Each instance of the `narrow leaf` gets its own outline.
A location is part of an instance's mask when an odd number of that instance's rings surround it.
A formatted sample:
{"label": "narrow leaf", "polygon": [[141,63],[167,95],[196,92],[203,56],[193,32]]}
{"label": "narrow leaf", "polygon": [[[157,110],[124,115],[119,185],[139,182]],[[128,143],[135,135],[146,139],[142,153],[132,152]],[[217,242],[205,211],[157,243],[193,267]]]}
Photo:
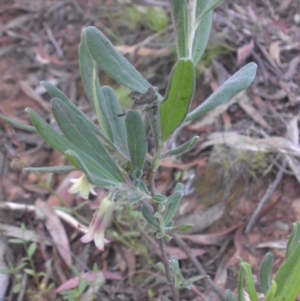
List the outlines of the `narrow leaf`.
{"label": "narrow leaf", "polygon": [[247,288],[247,292],[249,296],[251,301],[258,301],[258,298],[254,283],[253,278],[252,272],[249,264],[245,262],[241,262],[243,263],[240,263],[241,267],[244,269],[245,273],[246,282]]}
{"label": "narrow leaf", "polygon": [[153,226],[154,228],[159,229],[159,225],[157,221],[153,215],[146,206],[143,205],[141,211],[143,216],[149,224]]}
{"label": "narrow leaf", "polygon": [[[64,137],[63,137],[58,133],[35,112],[31,109],[27,108],[26,110],[28,113],[37,131],[42,138],[52,147],[58,151],[63,154],[68,150],[74,150],[78,154],[88,170],[98,176],[107,179],[107,174],[107,173],[99,163],[93,159],[83,152],[73,144]],[[75,161],[74,163],[70,163],[77,168],[79,168]],[[115,184],[119,182],[115,180]],[[109,179],[112,177],[110,175],[108,178]],[[92,184],[97,185],[92,182]]]}
{"label": "narrow leaf", "polygon": [[109,137],[109,133],[104,120],[104,114],[101,108],[101,104],[105,103],[105,98],[98,79],[97,71],[98,67],[95,61],[92,57],[87,46],[85,33],[83,33],[81,41],[79,47],[79,62],[80,72],[85,91],[89,101],[96,113],[97,118],[100,126],[104,133],[106,137]]}
{"label": "narrow leaf", "polygon": [[36,130],[35,127],[23,124],[19,122],[13,120],[1,114],[0,115],[0,120],[2,120],[11,126],[15,128],[16,128],[30,132],[34,132],[35,134]]}
{"label": "narrow leaf", "polygon": [[110,156],[105,148],[101,142],[96,136],[92,130],[87,126],[83,119],[72,111],[69,106],[59,99],[55,98],[52,101],[52,111],[55,118],[60,128],[68,140],[72,143],[83,152],[87,155],[94,159],[102,168],[102,174],[105,174],[104,178],[124,182],[124,179],[118,167]]}
{"label": "narrow leaf", "polygon": [[[111,77],[120,84],[134,91],[141,93],[145,93],[151,86],[142,76],[131,64],[112,44],[99,30],[92,26],[86,28],[84,33],[89,51],[94,60],[97,62],[98,66],[102,69]],[[161,100],[161,96],[157,93],[159,100]]]}
{"label": "narrow leaf", "polygon": [[210,0],[201,12],[200,15],[197,16],[197,23],[199,23],[202,18],[203,18],[209,13],[222,3],[225,1],[223,0]]}
{"label": "narrow leaf", "polygon": [[173,194],[169,197],[168,198],[168,204],[170,201],[170,204],[169,204],[164,217],[164,221],[165,225],[169,225],[168,224],[171,220],[177,211],[179,206],[179,204],[183,195],[183,187],[184,187],[182,183],[178,183],[175,188],[175,190]]}
{"label": "narrow leaf", "polygon": [[[195,67],[197,65],[205,50],[209,39],[212,23],[212,12],[208,12],[204,17],[203,16],[197,26],[193,39],[192,48],[192,60]],[[199,16],[205,7],[209,2],[209,0],[204,0],[200,1],[197,1],[196,13],[196,17]]]}
{"label": "narrow leaf", "polygon": [[188,32],[187,27],[188,29],[187,20],[187,9],[186,2],[181,0],[171,0],[170,3],[172,20],[175,30],[176,35],[176,39],[177,53],[179,58],[183,58],[187,56],[187,36]]}
{"label": "narrow leaf", "polygon": [[113,144],[110,141],[91,120],[70,101],[65,94],[56,87],[53,85],[47,82],[41,82],[41,84],[50,94],[53,98],[57,98],[64,102],[74,114],[78,115],[87,126],[95,133],[107,143],[110,147],[114,149],[115,148]]}
{"label": "narrow leaf", "polygon": [[243,268],[240,264],[240,267],[238,275],[238,300],[241,301],[245,301],[244,290],[244,275],[245,273]]}
{"label": "narrow leaf", "polygon": [[300,243],[298,243],[294,250],[280,267],[275,277],[275,281],[277,285],[277,290],[275,296],[274,301],[294,301],[297,297],[300,292],[300,275],[299,270],[300,272]]}
{"label": "narrow leaf", "polygon": [[262,292],[266,295],[270,288],[271,284],[271,273],[273,261],[273,254],[269,252],[264,257],[260,271],[260,280]]}
{"label": "narrow leaf", "polygon": [[116,145],[118,149],[120,149],[123,154],[128,155],[127,134],[125,124],[125,116],[117,116],[123,112],[120,105],[116,95],[114,91],[111,87],[105,86],[102,89],[104,96],[105,101],[102,103],[100,103],[101,110],[103,111],[103,117],[106,129],[109,134],[110,140]]}
{"label": "narrow leaf", "polygon": [[31,243],[27,250],[27,253],[28,257],[32,257],[36,251],[37,247],[37,244],[35,243]]}
{"label": "narrow leaf", "polygon": [[199,117],[207,113],[212,110],[218,106],[227,102],[233,97],[240,92],[245,89],[249,87],[254,79],[256,74],[257,66],[255,63],[249,63],[238,71],[226,81],[208,98],[199,106],[197,108],[187,115],[185,121],[189,121]]}
{"label": "narrow leaf", "polygon": [[132,171],[136,179],[138,184],[140,177],[141,179],[147,148],[147,143],[142,120],[140,115],[137,111],[133,110],[128,110],[125,117],[125,121],[127,132],[127,140],[130,158]]}
{"label": "narrow leaf", "polygon": [[275,281],[273,281],[270,288],[265,297],[265,300],[263,301],[273,301],[277,290],[277,285]]}
{"label": "narrow leaf", "polygon": [[183,284],[184,284],[188,286],[189,289],[192,283],[195,283],[193,282],[209,277],[206,275],[197,275],[199,276],[195,276],[188,278],[190,279],[185,280]]}
{"label": "narrow leaf", "polygon": [[286,258],[288,258],[294,250],[297,245],[299,244],[300,240],[300,222],[297,222],[293,224],[293,229],[287,245],[286,254]]}
{"label": "narrow leaf", "polygon": [[[158,112],[155,113],[153,108],[148,108],[146,111],[148,119],[147,117],[148,122],[149,121],[153,135],[155,145],[156,149],[157,150],[159,146],[161,138],[161,132],[160,125],[160,121]],[[144,123],[144,128],[145,126],[145,121]],[[146,130],[145,133],[147,133]]]}
{"label": "narrow leaf", "polygon": [[176,64],[173,69],[167,93],[162,104],[161,104],[159,109],[160,115],[161,137],[163,141],[166,141],[169,137],[184,120],[188,112],[190,104],[194,91],[194,80],[195,82],[194,67],[192,61],[187,59],[180,59]]}
{"label": "narrow leaf", "polygon": [[226,301],[237,301],[235,297],[234,297],[229,289],[228,288],[225,292],[225,297]]}
{"label": "narrow leaf", "polygon": [[171,156],[176,155],[181,155],[189,151],[197,142],[199,138],[198,136],[195,136],[179,147],[175,149],[161,155],[160,158],[161,159]]}
{"label": "narrow leaf", "polygon": [[69,102],[69,100],[68,98],[62,91],[52,84],[48,82],[44,81],[40,82],[40,83],[48,92],[53,98],[58,98],[65,102]]}
{"label": "narrow leaf", "polygon": [[68,150],[64,153],[67,158],[71,164],[77,165],[81,171],[85,174],[90,183],[96,186],[103,187],[110,187],[117,186],[115,182],[110,180],[110,179],[103,178],[98,175],[95,174],[89,170],[81,159],[75,152],[71,150]]}
{"label": "narrow leaf", "polygon": [[28,172],[45,173],[54,173],[65,172],[69,172],[77,169],[73,166],[53,166],[51,167],[28,167],[23,169],[23,172]]}

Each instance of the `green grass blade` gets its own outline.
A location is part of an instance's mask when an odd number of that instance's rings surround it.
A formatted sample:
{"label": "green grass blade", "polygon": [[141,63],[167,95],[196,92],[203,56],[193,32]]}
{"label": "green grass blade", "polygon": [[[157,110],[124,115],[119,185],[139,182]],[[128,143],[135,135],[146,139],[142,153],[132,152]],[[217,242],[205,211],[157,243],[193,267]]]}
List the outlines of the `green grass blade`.
{"label": "green grass blade", "polygon": [[12,127],[26,131],[36,133],[36,131],[35,127],[23,124],[19,122],[13,120],[1,114],[0,115],[0,120],[2,120],[8,124]]}

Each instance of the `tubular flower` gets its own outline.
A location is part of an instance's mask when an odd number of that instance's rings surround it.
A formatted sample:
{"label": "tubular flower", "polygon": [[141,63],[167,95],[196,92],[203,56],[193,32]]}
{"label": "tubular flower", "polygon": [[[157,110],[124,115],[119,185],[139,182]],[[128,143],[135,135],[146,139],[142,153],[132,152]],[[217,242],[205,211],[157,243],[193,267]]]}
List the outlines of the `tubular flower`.
{"label": "tubular flower", "polygon": [[80,178],[76,179],[70,179],[69,181],[73,184],[68,191],[68,192],[73,194],[78,193],[79,193],[80,196],[85,199],[88,199],[89,193],[95,195],[97,194],[94,189],[95,186],[91,184],[90,184],[88,180],[84,174],[82,174],[82,175]]}
{"label": "tubular flower", "polygon": [[102,200],[102,201],[99,207],[95,213],[94,212],[93,218],[85,235],[81,238],[81,242],[86,243],[90,242],[90,241],[94,240],[96,246],[99,250],[103,251],[104,249],[104,245],[105,241],[104,234],[105,230],[109,224],[111,220],[114,207],[114,201],[107,197]]}

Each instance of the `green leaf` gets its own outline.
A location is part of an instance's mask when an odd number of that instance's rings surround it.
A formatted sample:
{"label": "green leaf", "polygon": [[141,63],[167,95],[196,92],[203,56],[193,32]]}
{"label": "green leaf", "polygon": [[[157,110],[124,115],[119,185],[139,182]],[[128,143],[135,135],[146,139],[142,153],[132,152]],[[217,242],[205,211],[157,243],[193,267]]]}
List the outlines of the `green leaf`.
{"label": "green leaf", "polygon": [[245,273],[243,268],[240,264],[240,267],[238,275],[238,301],[245,301],[244,290],[244,275]]}
{"label": "green leaf", "polygon": [[270,288],[271,284],[271,273],[273,261],[273,254],[269,252],[264,257],[260,271],[260,280],[262,292],[266,295]]}
{"label": "green leaf", "polygon": [[183,282],[182,285],[184,285],[185,288],[190,289],[192,283],[196,281],[200,280],[204,278],[206,278],[209,276],[205,275],[197,275],[199,276],[195,276],[191,277]]}
{"label": "green leaf", "polygon": [[190,223],[188,223],[177,227],[175,227],[176,231],[180,232],[181,233],[187,232],[188,231],[193,228],[194,224]]}
{"label": "green leaf", "polygon": [[24,240],[18,239],[9,239],[9,243],[16,244],[24,244]]}
{"label": "green leaf", "polygon": [[22,288],[21,283],[19,283],[15,284],[15,286],[13,288],[13,292],[14,294],[18,294],[21,290]]}
{"label": "green leaf", "polygon": [[176,39],[177,53],[179,58],[183,58],[187,56],[187,44],[188,36],[187,38],[188,33],[187,12],[187,6],[185,1],[179,0],[171,0],[170,2],[172,20],[174,27],[176,35]]}
{"label": "green leaf", "polygon": [[50,83],[45,81],[41,81],[40,83],[48,92],[53,98],[58,98],[63,101],[66,102],[70,102],[70,101],[66,95],[59,89],[57,87]]}
{"label": "green leaf", "polygon": [[104,122],[110,139],[123,154],[128,155],[127,134],[125,124],[125,116],[117,116],[123,112],[120,105],[116,95],[114,91],[111,87],[105,86],[102,89],[104,96],[105,101],[102,103],[100,103],[101,110],[103,111],[103,116]]}
{"label": "green leaf", "polygon": [[96,186],[103,187],[110,187],[117,186],[117,184],[113,181],[112,180],[101,177],[97,174],[95,174],[89,170],[81,159],[75,152],[71,150],[68,150],[64,153],[67,158],[71,164],[78,166],[81,171],[85,174],[90,183]]}
{"label": "green leaf", "polygon": [[254,283],[251,268],[249,264],[245,262],[241,262],[243,263],[240,263],[241,267],[244,269],[245,273],[246,282],[247,288],[247,292],[249,296],[251,301],[258,301],[258,298]]}
{"label": "green leaf", "polygon": [[228,288],[225,292],[225,297],[226,301],[237,301],[235,297],[234,297],[229,289]]}
{"label": "green leaf", "polygon": [[245,89],[249,87],[254,79],[256,74],[257,66],[255,63],[249,63],[238,71],[226,81],[209,97],[199,106],[190,113],[186,117],[185,121],[189,121],[197,118],[207,113],[212,110],[218,106],[227,102],[233,97],[240,92]]}
{"label": "green leaf", "polygon": [[21,263],[17,266],[15,270],[18,271],[22,270],[25,266],[27,266],[28,263],[23,263],[25,262]]}
{"label": "green leaf", "polygon": [[164,224],[167,225],[171,220],[177,211],[179,206],[179,204],[183,195],[183,189],[184,185],[181,183],[177,183],[174,193],[169,197],[168,198],[168,202],[169,204],[164,217]]}
{"label": "green leaf", "polygon": [[0,120],[2,120],[11,126],[15,128],[16,128],[30,132],[36,132],[36,129],[32,126],[26,125],[19,122],[13,120],[1,114],[0,115]]}
{"label": "green leaf", "polygon": [[297,223],[293,223],[293,229],[287,245],[286,252],[286,258],[288,258],[300,241],[300,222],[295,222]]}
{"label": "green leaf", "polygon": [[118,167],[110,156],[105,148],[101,142],[94,133],[79,115],[75,114],[71,108],[59,99],[55,98],[52,101],[52,111],[55,118],[60,128],[68,140],[84,153],[95,160],[102,168],[102,174],[105,175],[103,178],[124,182],[124,179]]}
{"label": "green leaf", "polygon": [[159,230],[159,225],[157,221],[154,217],[154,216],[149,210],[146,206],[142,205],[142,207],[141,211],[143,216],[149,224],[153,226],[155,228]]}
{"label": "green leaf", "polygon": [[[212,23],[212,19],[213,15],[211,11],[208,14],[201,18],[201,19],[197,26],[193,39],[192,50],[192,60],[195,67],[197,65],[205,50],[209,39]],[[196,16],[199,16],[209,2],[209,0],[203,0],[201,1],[197,1],[196,14]]]}
{"label": "green leaf", "polygon": [[298,243],[294,250],[280,267],[275,277],[275,281],[277,285],[277,290],[275,296],[274,301],[294,301],[297,297],[300,292],[300,275],[299,270],[300,272],[300,243]]}
{"label": "green leaf", "polygon": [[161,283],[168,283],[168,281],[166,277],[162,276],[157,276],[156,278],[156,282]]}
{"label": "green leaf", "polygon": [[167,201],[167,197],[163,195],[159,194],[156,194],[153,198],[154,201],[158,203],[163,203]]}
{"label": "green leaf", "polygon": [[28,167],[23,169],[23,172],[28,172],[45,173],[54,173],[65,172],[69,172],[77,169],[73,166],[52,166],[50,167]]}
{"label": "green leaf", "polygon": [[273,281],[270,288],[265,297],[265,300],[263,301],[273,301],[277,290],[277,285],[275,281]]}
{"label": "green leaf", "polygon": [[161,159],[171,156],[176,155],[181,155],[189,151],[197,142],[199,138],[198,136],[195,136],[179,147],[175,149],[161,155],[160,158]]}
{"label": "green leaf", "polygon": [[[90,27],[85,28],[84,34],[89,52],[100,68],[104,70],[107,74],[120,84],[132,90],[144,94],[152,85],[146,81],[142,76],[131,64],[112,44],[99,30],[94,27]],[[158,100],[163,99],[157,92]]]}
{"label": "green leaf", "polygon": [[32,257],[36,251],[37,247],[37,244],[35,243],[31,243],[27,250],[27,253],[28,257]]}
{"label": "green leaf", "polygon": [[[46,141],[47,141],[49,145],[58,151],[63,154],[68,150],[72,150],[76,152],[88,170],[92,173],[106,180],[110,183],[111,179],[111,175],[107,173],[99,163],[78,148],[64,137],[63,137],[58,133],[35,112],[31,109],[27,108],[26,110],[30,116],[31,120],[40,136]],[[79,166],[75,161],[71,164],[78,168]],[[117,185],[119,181],[114,180],[115,185]],[[92,182],[91,182],[91,184],[98,185]]]}
{"label": "green leaf", "polygon": [[157,269],[163,273],[165,273],[165,267],[163,263],[162,262],[158,262],[155,266]]}
{"label": "green leaf", "polygon": [[32,276],[36,275],[35,274],[33,270],[29,269],[24,269],[24,272],[29,275]]}
{"label": "green leaf", "polygon": [[179,126],[184,120],[188,112],[190,104],[194,91],[194,80],[195,82],[194,67],[192,61],[187,59],[180,59],[176,64],[172,72],[171,78],[167,92],[163,102],[161,104],[159,109],[160,115],[161,137],[163,141],[166,141],[169,137]]}
{"label": "green leaf", "polygon": [[198,16],[196,21],[197,23],[209,13],[222,3],[225,1],[223,0],[209,0],[206,5]]}
{"label": "green leaf", "polygon": [[4,269],[0,269],[0,274],[10,275],[11,272],[8,270]]}
{"label": "green leaf", "polygon": [[128,110],[125,117],[125,121],[127,132],[127,140],[130,158],[132,172],[134,173],[136,184],[138,184],[142,174],[144,162],[146,156],[147,146],[146,138],[141,117],[139,113],[135,110]]}

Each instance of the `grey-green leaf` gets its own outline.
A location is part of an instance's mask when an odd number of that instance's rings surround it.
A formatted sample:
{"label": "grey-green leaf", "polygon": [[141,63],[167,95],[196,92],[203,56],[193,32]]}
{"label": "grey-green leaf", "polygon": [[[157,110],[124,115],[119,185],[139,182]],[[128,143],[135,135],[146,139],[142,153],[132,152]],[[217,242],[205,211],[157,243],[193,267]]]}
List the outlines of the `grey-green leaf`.
{"label": "grey-green leaf", "polygon": [[255,63],[249,63],[238,71],[226,81],[209,97],[199,106],[190,113],[186,117],[185,121],[189,121],[197,118],[207,113],[220,105],[225,103],[229,101],[233,97],[240,92],[250,86],[254,79],[256,74],[257,66]]}
{"label": "grey-green leaf", "polygon": [[28,172],[45,173],[54,173],[65,172],[69,172],[77,169],[73,166],[52,166],[50,167],[27,167],[23,169],[23,172]]}
{"label": "grey-green leaf", "polygon": [[297,222],[293,224],[293,229],[288,242],[286,250],[286,258],[288,258],[300,241],[300,222]]}
{"label": "grey-green leaf", "polygon": [[120,171],[120,170],[108,153],[104,146],[94,133],[86,124],[82,118],[71,110],[69,106],[59,99],[55,98],[52,101],[52,108],[53,114],[60,128],[68,140],[72,143],[83,152],[87,155],[94,159],[102,168],[102,173],[107,175],[103,178],[105,178],[113,180],[114,179],[120,182],[124,182],[124,178]]}
{"label": "grey-green leaf", "polygon": [[187,38],[188,33],[187,14],[187,6],[185,1],[179,0],[171,0],[170,3],[171,12],[172,20],[174,27],[176,35],[176,39],[177,53],[179,58],[183,58],[187,56],[187,42],[188,36]]}
{"label": "grey-green leaf", "polygon": [[159,229],[159,225],[153,214],[152,214],[146,206],[142,205],[142,207],[141,211],[143,216],[149,224],[153,226],[154,228]]}
{"label": "grey-green leaf", "polygon": [[105,101],[100,104],[101,109],[103,112],[103,117],[106,128],[110,139],[123,154],[128,155],[127,134],[125,124],[125,116],[118,116],[123,112],[120,105],[116,95],[114,91],[111,87],[105,86],[102,89]]}
{"label": "grey-green leaf", "polygon": [[161,159],[171,156],[176,155],[181,155],[189,151],[197,142],[199,138],[199,136],[195,136],[189,140],[188,141],[177,148],[161,155],[160,158]]}
{"label": "grey-green leaf", "polygon": [[62,101],[69,102],[69,100],[68,98],[62,91],[52,84],[48,82],[44,81],[40,82],[40,83],[48,92],[53,98],[58,98],[62,100]]}
{"label": "grey-green leaf", "polygon": [[[197,65],[205,50],[209,39],[211,29],[212,21],[212,16],[213,16],[212,12],[208,12],[204,17],[200,19],[200,21],[197,26],[193,40],[192,49],[192,60],[195,67]],[[200,1],[197,1],[196,16],[199,16],[209,2],[209,0],[204,0]]]}
{"label": "grey-green leaf", "polygon": [[16,128],[30,132],[31,132],[35,133],[36,131],[35,127],[23,124],[19,122],[13,120],[1,114],[0,115],[0,120],[2,120],[7,123],[11,126],[15,128]]}
{"label": "grey-green leaf", "polygon": [[67,150],[64,154],[67,158],[71,164],[78,166],[81,171],[85,174],[90,183],[96,186],[109,188],[110,187],[117,186],[117,184],[113,181],[109,179],[104,178],[90,171],[87,167],[83,161],[78,155],[77,153],[72,150]]}
{"label": "grey-green leaf", "polygon": [[[84,163],[87,169],[96,175],[103,178],[111,180],[112,176],[107,174],[107,173],[99,163],[92,158],[88,156],[85,152],[83,152],[72,143],[58,133],[35,112],[32,109],[28,108],[26,110],[30,117],[32,122],[40,136],[51,146],[58,151],[63,154],[68,150],[74,150],[78,155]],[[79,168],[75,161],[73,165],[77,168]],[[115,180],[113,182],[117,185],[119,181]],[[92,184],[97,185],[92,182]]]}
{"label": "grey-green leaf", "polygon": [[243,262],[241,263],[240,264],[243,269],[244,269],[245,275],[246,280],[247,292],[249,296],[251,301],[258,301],[258,298],[254,283],[253,278],[253,276],[250,265],[248,263],[244,262]]}
{"label": "grey-green leaf", "polygon": [[135,110],[128,110],[125,117],[125,121],[127,132],[127,140],[130,158],[132,171],[134,174],[137,185],[142,175],[145,157],[146,157],[147,145],[142,119],[139,113]]}
{"label": "grey-green leaf", "polygon": [[228,288],[225,292],[225,297],[226,301],[237,301],[235,297],[234,297],[229,289]]}
{"label": "grey-green leaf", "polygon": [[162,141],[166,141],[172,133],[176,130],[184,120],[188,112],[190,105],[191,100],[194,92],[194,83],[195,79],[194,68],[192,61],[188,59],[180,59],[176,64],[172,72],[171,78],[167,92],[165,97],[159,108],[160,117],[161,137]]}
{"label": "grey-green leaf", "polygon": [[262,292],[266,295],[270,288],[271,284],[271,275],[273,260],[273,254],[269,252],[264,257],[260,271],[260,280]]}
{"label": "grey-green leaf", "polygon": [[[225,1],[223,0],[209,0],[211,1],[206,1],[207,4],[203,8],[200,13],[201,14],[197,15],[197,19],[196,22],[201,22],[199,21],[203,18],[214,9],[222,3]],[[202,2],[204,2],[203,0]]]}
{"label": "grey-green leaf", "polygon": [[[102,69],[111,77],[120,84],[134,91],[141,93],[145,93],[151,86],[143,77],[132,65],[112,44],[102,33],[102,32],[95,28],[90,26],[86,28],[84,33],[89,51],[94,60],[97,62],[98,66]],[[159,100],[162,98],[157,92]]]}
{"label": "grey-green leaf", "polygon": [[183,191],[184,185],[181,183],[177,183],[174,193],[169,197],[168,196],[168,201],[167,201],[169,204],[164,217],[164,224],[167,225],[171,220],[177,211],[179,206],[179,204],[183,195]]}

